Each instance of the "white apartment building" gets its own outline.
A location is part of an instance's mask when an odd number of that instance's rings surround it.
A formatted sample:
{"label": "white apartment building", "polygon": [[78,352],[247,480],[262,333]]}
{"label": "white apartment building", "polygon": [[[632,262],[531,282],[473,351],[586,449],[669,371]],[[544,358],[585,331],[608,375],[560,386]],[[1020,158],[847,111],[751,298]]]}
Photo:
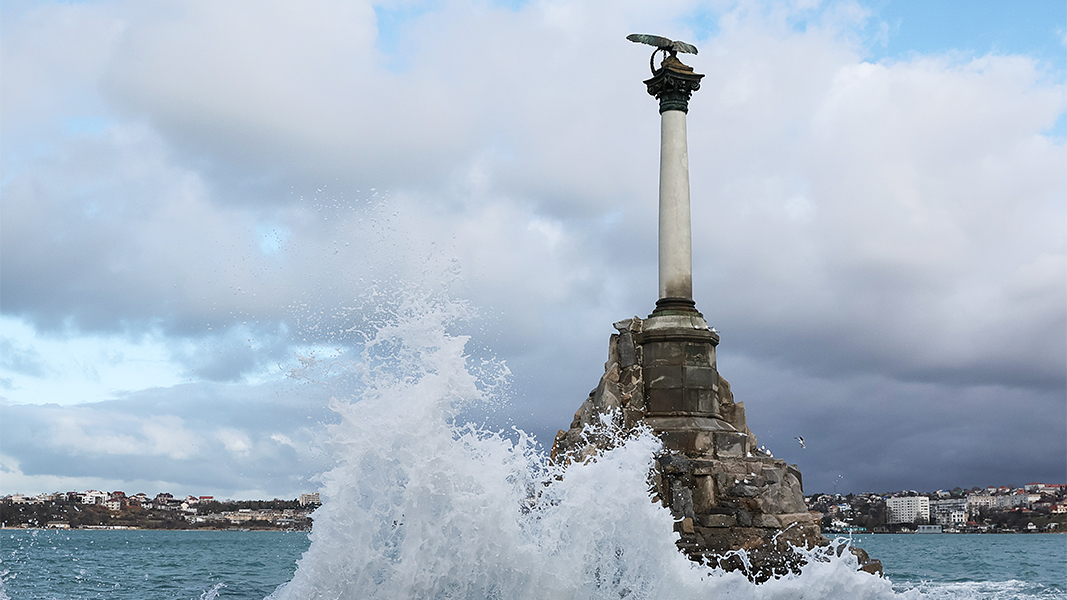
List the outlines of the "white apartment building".
{"label": "white apartment building", "polygon": [[1028,508],[1030,505],[1029,494],[1024,493],[1020,494],[1016,494],[1007,494],[996,497],[995,507],[1002,509],[1010,509],[1018,507],[1023,507]]}
{"label": "white apartment building", "polygon": [[906,497],[895,497],[885,500],[888,511],[888,524],[909,523],[928,523],[930,519],[930,505],[929,498],[922,496],[910,496]]}
{"label": "white apartment building", "polygon": [[967,510],[970,515],[976,515],[982,508],[990,509],[996,506],[997,500],[997,496],[986,494],[971,494],[967,496]]}
{"label": "white apartment building", "polygon": [[967,498],[948,498],[932,501],[930,509],[937,524],[947,527],[958,525],[967,521]]}
{"label": "white apartment building", "polygon": [[95,490],[88,490],[79,496],[79,502],[83,504],[103,504],[107,501],[109,497],[107,493]]}

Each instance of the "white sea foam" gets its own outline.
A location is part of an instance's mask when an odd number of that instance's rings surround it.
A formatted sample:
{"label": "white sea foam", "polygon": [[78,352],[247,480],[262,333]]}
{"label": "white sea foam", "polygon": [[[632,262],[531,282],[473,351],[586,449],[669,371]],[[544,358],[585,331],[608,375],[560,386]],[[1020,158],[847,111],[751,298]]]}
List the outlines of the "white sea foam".
{"label": "white sea foam", "polygon": [[278,600],[324,598],[425,598],[578,599],[607,598],[868,599],[894,597],[890,582],[859,572],[851,553],[824,553],[796,575],[755,586],[738,573],[712,572],[689,561],[676,548],[671,513],[649,499],[647,476],[659,440],[648,434],[638,435],[590,462],[557,472],[524,433],[506,436],[457,422],[456,415],[472,402],[493,402],[496,379],[506,371],[501,365],[472,374],[465,351],[466,337],[448,334],[448,327],[465,313],[463,305],[445,301],[432,301],[409,295],[397,304],[396,317],[371,334],[359,360],[347,365],[340,376],[354,379],[352,398],[336,398],[332,406],[342,420],[329,431],[338,465],[321,477],[324,505],[315,512],[311,546],[299,562],[294,578],[270,596]]}
{"label": "white sea foam", "polygon": [[212,600],[216,599],[219,595],[221,589],[227,587],[224,583],[217,583],[207,590],[202,593],[199,600]]}

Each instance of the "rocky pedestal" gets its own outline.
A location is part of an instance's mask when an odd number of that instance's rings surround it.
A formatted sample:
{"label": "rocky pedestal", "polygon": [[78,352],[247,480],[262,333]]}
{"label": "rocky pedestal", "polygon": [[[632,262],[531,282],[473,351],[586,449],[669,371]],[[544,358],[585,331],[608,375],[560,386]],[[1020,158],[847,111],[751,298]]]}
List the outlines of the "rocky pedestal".
{"label": "rocky pedestal", "polygon": [[661,310],[644,320],[636,317],[614,324],[619,333],[612,334],[604,376],[578,410],[569,429],[558,433],[551,454],[556,461],[584,461],[615,441],[610,435],[588,435],[587,425],[598,426],[605,415],[626,432],[642,423],[652,428],[664,442],[664,453],[658,457],[652,475],[654,500],[669,508],[675,516],[679,549],[695,561],[729,570],[742,570],[755,582],[796,569],[801,559],[790,547],[824,545],[829,542],[820,534],[819,517],[808,512],[803,499],[800,469],[757,450],[755,437],[746,425],[744,403],[735,402],[728,383],[717,372],[714,352],[719,339],[696,311]]}

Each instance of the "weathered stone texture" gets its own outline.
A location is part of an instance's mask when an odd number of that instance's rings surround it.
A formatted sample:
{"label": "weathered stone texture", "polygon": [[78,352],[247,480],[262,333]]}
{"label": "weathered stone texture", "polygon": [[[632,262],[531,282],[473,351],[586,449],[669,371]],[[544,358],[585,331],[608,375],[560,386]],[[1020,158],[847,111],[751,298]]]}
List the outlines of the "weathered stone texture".
{"label": "weathered stone texture", "polygon": [[[618,333],[611,336],[604,376],[575,414],[570,429],[558,432],[552,451],[553,461],[583,461],[616,442],[608,433],[599,434],[585,428],[590,425],[601,425],[606,417],[614,428],[628,431],[642,422],[652,427],[664,441],[665,453],[658,457],[651,478],[654,499],[675,514],[679,548],[693,560],[728,569],[740,569],[757,582],[798,568],[800,559],[791,546],[812,547],[829,543],[820,533],[819,519],[806,512],[799,468],[756,450],[756,439],[746,424],[744,403],[735,402],[729,383],[717,373],[714,352],[719,338],[709,331],[684,330],[685,339],[672,341],[669,331],[644,332],[644,321],[636,317],[615,323]],[[735,555],[737,550],[745,550],[748,563]]]}

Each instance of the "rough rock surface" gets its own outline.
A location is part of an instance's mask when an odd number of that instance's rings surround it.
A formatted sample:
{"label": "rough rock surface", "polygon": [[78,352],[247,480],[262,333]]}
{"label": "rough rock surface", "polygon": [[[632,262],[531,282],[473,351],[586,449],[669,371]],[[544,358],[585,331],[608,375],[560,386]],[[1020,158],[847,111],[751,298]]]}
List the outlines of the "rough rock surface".
{"label": "rough rock surface", "polygon": [[[716,373],[715,393],[721,418],[735,430],[698,449],[693,445],[673,449],[667,435],[664,450],[651,474],[653,500],[670,509],[676,519],[677,545],[692,560],[730,570],[741,570],[756,582],[797,569],[803,560],[792,548],[822,546],[830,543],[821,535],[818,514],[808,513],[803,498],[800,469],[757,449],[755,437],[747,426],[744,403],[735,402],[729,383]],[[645,420],[649,387],[643,376],[642,320],[636,317],[615,323],[618,333],[612,335],[603,377],[576,412],[570,428],[557,434],[552,450],[553,461],[585,461],[617,441],[601,426],[607,418],[613,428],[629,432]]]}

